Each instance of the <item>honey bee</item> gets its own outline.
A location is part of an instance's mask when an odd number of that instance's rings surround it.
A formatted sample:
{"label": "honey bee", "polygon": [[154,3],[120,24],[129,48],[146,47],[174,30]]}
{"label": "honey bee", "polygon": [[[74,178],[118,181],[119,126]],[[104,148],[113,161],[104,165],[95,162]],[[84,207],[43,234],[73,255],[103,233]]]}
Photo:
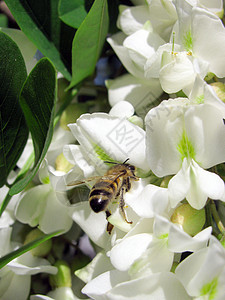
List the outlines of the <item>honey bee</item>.
{"label": "honey bee", "polygon": [[[81,181],[68,184],[68,186],[72,186],[84,183],[88,181],[97,180],[91,190],[89,194],[89,203],[92,210],[96,213],[103,211],[105,211],[107,221],[111,214],[108,208],[109,204],[114,200],[119,199],[119,206],[121,214],[126,223],[132,224],[132,221],[128,221],[126,215],[124,208],[125,204],[124,199],[124,193],[129,191],[131,187],[131,179],[136,181],[140,179],[135,175],[136,168],[132,165],[127,163],[128,159],[123,162],[124,163],[104,162],[114,164],[106,173],[104,176],[99,176],[88,178],[88,180]],[[114,226],[108,221],[107,227],[107,231],[110,235]]]}

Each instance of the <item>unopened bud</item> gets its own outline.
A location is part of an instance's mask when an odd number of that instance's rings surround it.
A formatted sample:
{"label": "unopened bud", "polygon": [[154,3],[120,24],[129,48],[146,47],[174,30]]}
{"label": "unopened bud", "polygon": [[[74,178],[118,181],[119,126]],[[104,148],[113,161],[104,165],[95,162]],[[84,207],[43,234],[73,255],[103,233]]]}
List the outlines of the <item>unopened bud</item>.
{"label": "unopened bud", "polygon": [[58,155],[55,161],[55,168],[57,171],[61,171],[67,173],[73,166],[65,157],[63,154],[64,153],[62,153]]}
{"label": "unopened bud", "polygon": [[208,82],[213,79],[213,77],[216,75],[214,73],[210,72],[208,72],[204,79],[207,83]]}
{"label": "unopened bud", "polygon": [[198,210],[195,209],[188,204],[182,204],[182,205],[176,208],[172,216],[171,217],[171,221],[174,223],[181,225],[184,231],[190,235],[193,236],[200,232],[205,223],[205,211],[204,209]]}
{"label": "unopened bud", "polygon": [[221,82],[215,82],[210,84],[213,88],[216,93],[216,94],[225,104],[225,85]]}
{"label": "unopened bud", "polygon": [[70,287],[72,286],[71,281],[71,271],[69,265],[63,260],[59,260],[53,265],[58,268],[58,270],[57,274],[53,275],[50,275],[50,283],[53,289],[55,288],[62,287]]}
{"label": "unopened bud", "polygon": [[170,180],[172,177],[173,176],[166,176],[166,178],[165,176],[161,182],[160,187],[165,188],[167,188]]}
{"label": "unopened bud", "polygon": [[[42,243],[38,246],[32,249],[31,251],[32,255],[42,257],[46,256],[50,251],[52,246],[52,240],[50,239]],[[34,229],[28,233],[25,239],[24,244],[26,244],[30,242],[34,241],[34,240],[44,236],[46,235],[43,232],[36,228],[37,229]]]}

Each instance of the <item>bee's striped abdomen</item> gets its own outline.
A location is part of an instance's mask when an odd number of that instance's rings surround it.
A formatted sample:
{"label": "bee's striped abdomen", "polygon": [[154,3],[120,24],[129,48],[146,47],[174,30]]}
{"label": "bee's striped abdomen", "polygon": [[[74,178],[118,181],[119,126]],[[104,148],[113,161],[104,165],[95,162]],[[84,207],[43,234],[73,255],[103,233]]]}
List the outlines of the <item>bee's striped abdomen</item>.
{"label": "bee's striped abdomen", "polygon": [[112,199],[114,199],[116,195],[117,195],[121,185],[120,183],[120,179],[119,177],[114,180],[108,179],[106,178],[102,180],[97,182],[93,187],[90,192],[89,199],[90,205],[94,212],[96,212],[105,211],[107,206],[108,206]]}

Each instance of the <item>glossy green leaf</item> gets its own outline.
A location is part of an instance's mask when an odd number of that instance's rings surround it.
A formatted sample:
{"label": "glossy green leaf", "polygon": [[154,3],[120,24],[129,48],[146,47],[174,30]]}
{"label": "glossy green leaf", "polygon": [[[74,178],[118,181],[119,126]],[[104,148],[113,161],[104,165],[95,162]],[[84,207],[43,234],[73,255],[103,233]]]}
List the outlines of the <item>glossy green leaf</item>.
{"label": "glossy green leaf", "polygon": [[25,188],[28,183],[32,180],[46,154],[52,138],[53,132],[54,118],[56,98],[56,72],[54,67],[50,61],[46,58],[42,58],[31,72],[24,85],[20,97],[20,103],[25,116],[25,118],[31,134],[33,142],[35,157],[34,167],[26,176],[14,184],[10,190],[10,195],[16,194]]}
{"label": "glossy green leaf", "polygon": [[6,3],[21,29],[32,42],[34,43],[44,56],[48,57],[53,62],[59,72],[60,71],[69,81],[71,78],[70,70],[71,64],[71,53],[72,41],[74,34],[74,30],[71,28],[65,28],[66,25],[58,18],[58,4],[59,0],[19,0],[5,0]]}
{"label": "glossy green leaf", "polygon": [[37,62],[36,58],[35,60],[35,55],[37,51],[37,47],[31,42],[21,30],[8,28],[0,28],[0,32],[1,31],[6,34],[16,43],[20,50],[25,62],[28,74],[31,71]]}
{"label": "glossy green leaf", "polygon": [[16,250],[15,250],[8,254],[0,258],[0,269],[4,267],[6,265],[11,261],[16,258],[29,251],[38,246],[42,243],[57,235],[61,233],[62,232],[58,231],[46,235],[31,242],[26,244],[27,245],[22,246]]}
{"label": "glossy green leaf", "polygon": [[18,46],[4,33],[0,32],[0,187],[4,185],[9,173],[14,167],[22,152],[26,143],[28,136],[28,131],[22,111],[19,104],[19,95],[23,84],[27,77],[25,64]]}
{"label": "glossy green leaf", "polygon": [[108,30],[108,26],[109,22],[107,0],[95,0],[88,14],[83,22],[76,32],[75,37],[73,41],[72,52],[72,80],[69,89],[75,85],[94,72],[96,64],[101,53],[105,40]]}
{"label": "glossy green leaf", "polygon": [[86,17],[87,13],[85,9],[84,0],[60,0],[59,3],[59,9],[58,7],[59,12],[59,16],[62,21],[68,25],[74,28],[78,28],[81,24],[85,17]]}

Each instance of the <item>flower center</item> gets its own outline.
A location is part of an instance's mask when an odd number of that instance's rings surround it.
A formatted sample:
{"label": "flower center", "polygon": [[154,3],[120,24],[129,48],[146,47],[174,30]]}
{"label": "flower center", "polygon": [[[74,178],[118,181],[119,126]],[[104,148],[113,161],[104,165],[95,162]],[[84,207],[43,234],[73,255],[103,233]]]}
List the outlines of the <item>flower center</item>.
{"label": "flower center", "polygon": [[177,150],[179,151],[182,162],[184,158],[187,158],[188,160],[196,158],[195,157],[195,152],[194,147],[191,142],[188,138],[186,133],[184,129],[180,142],[178,143]]}
{"label": "flower center", "polygon": [[215,299],[217,291],[218,279],[216,278],[215,277],[212,281],[204,285],[201,290],[201,296],[203,296],[207,295],[209,300],[214,299]]}

